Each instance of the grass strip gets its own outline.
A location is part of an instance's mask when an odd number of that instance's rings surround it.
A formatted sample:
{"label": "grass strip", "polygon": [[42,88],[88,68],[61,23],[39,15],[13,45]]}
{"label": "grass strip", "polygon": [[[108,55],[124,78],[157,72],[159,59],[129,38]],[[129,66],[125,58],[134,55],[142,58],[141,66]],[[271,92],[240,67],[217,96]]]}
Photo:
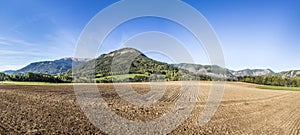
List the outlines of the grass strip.
{"label": "grass strip", "polygon": [[4,82],[0,82],[0,86],[1,84],[5,84],[20,85],[52,85],[50,86],[55,85],[73,85],[73,83],[57,83],[43,82],[27,82],[13,81],[2,81]]}
{"label": "grass strip", "polygon": [[290,87],[276,86],[258,86],[257,88],[263,89],[274,90],[279,90],[294,91],[300,91],[300,87]]}

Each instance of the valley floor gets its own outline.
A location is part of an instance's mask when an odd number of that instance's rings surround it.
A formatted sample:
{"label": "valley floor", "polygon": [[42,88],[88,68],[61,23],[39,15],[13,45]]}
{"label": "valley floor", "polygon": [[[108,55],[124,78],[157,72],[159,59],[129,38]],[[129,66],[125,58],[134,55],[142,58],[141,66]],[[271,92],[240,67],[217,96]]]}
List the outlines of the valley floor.
{"label": "valley floor", "polygon": [[[296,134],[300,134],[300,93],[296,91],[278,91],[258,89],[258,85],[234,82],[230,82],[226,84],[222,101],[217,111],[208,124],[201,126],[197,125],[198,120],[201,115],[209,94],[211,86],[211,82],[192,82],[200,85],[199,96],[194,95],[196,104],[187,120],[186,120],[169,134]],[[17,85],[5,84],[0,86],[0,134],[68,134],[105,134],[92,124],[82,111],[76,100],[73,87],[70,85],[49,86],[37,85]],[[140,107],[130,104],[119,97],[116,92],[113,84],[98,84],[99,91],[104,98],[111,110],[120,116],[132,120],[140,120],[144,121],[154,119],[164,115],[164,113],[168,112],[181,95],[180,90],[182,84],[186,82],[167,82],[166,91],[162,98],[154,104],[147,107]],[[149,83],[132,83],[131,86],[137,93],[144,94],[150,91],[150,87]],[[110,121],[109,117],[108,119],[102,121]]]}

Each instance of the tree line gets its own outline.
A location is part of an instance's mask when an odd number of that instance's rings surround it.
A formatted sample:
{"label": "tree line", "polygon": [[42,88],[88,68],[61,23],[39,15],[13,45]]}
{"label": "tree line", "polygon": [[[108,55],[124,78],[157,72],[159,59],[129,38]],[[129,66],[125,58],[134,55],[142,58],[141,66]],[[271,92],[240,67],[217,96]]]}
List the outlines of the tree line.
{"label": "tree line", "polygon": [[[152,82],[171,81],[181,81],[200,80],[204,80],[208,81],[211,80],[211,77],[203,75],[193,75],[181,73],[180,71],[178,72],[166,71],[168,72],[162,73],[157,73],[149,74],[151,73],[139,74],[132,74],[105,76],[96,76],[95,78],[97,83],[104,83],[123,82]],[[79,82],[90,82],[82,78],[76,78],[79,79]],[[124,77],[119,77],[121,76],[126,76]]]}
{"label": "tree line", "polygon": [[[103,74],[99,74],[95,76],[95,82],[101,83],[124,82],[137,82],[160,81],[180,81],[199,80],[210,81],[213,79],[209,76],[205,75],[200,75],[192,74],[185,70],[172,69],[174,70],[162,70],[162,72],[155,73],[147,72],[143,74],[139,73],[141,74],[134,75],[130,77],[117,77],[113,75],[109,76],[103,76]],[[7,75],[3,73],[0,73],[0,81],[16,81],[39,82],[44,82],[61,83],[65,83],[72,82],[73,78],[70,74],[64,73],[66,74],[62,74],[52,75],[28,72],[25,74],[19,74]],[[235,81],[265,85],[279,86],[294,87],[300,87],[300,77],[293,77],[295,78],[272,75],[274,76],[268,75],[270,76],[251,76],[237,77],[236,79],[226,80],[229,81]],[[81,82],[89,82],[88,79],[80,78]]]}
{"label": "tree line", "polygon": [[264,85],[280,86],[293,87],[300,87],[300,77],[293,77],[295,78],[290,77],[278,76],[274,75],[272,76],[252,76],[238,77],[237,81],[243,82],[259,84]]}
{"label": "tree line", "polygon": [[25,74],[17,74],[7,75],[3,73],[0,73],[0,81],[16,81],[33,82],[48,82],[59,83],[63,83],[72,82],[72,78],[71,77],[66,75],[67,74],[62,74],[54,75],[44,74],[28,72]]}

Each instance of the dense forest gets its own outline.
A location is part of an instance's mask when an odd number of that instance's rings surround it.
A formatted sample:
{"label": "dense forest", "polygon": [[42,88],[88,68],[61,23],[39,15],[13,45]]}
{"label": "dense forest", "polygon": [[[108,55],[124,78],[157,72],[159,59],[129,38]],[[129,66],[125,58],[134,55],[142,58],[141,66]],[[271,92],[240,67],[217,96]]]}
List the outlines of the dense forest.
{"label": "dense forest", "polygon": [[[186,70],[186,74],[180,70],[165,70],[165,71],[154,73],[150,73],[146,72],[145,74],[138,73],[140,74],[113,74],[105,76],[101,74],[97,74],[93,80],[92,79],[93,82],[102,83],[123,82],[138,82],[159,81],[180,81],[187,80],[185,81],[192,80],[211,80],[211,77],[203,75],[201,75],[189,74]],[[0,81],[14,81],[35,82],[44,82],[63,83],[70,83],[73,81],[73,77],[67,74],[68,73],[53,75],[36,73],[28,72],[25,74],[19,74],[7,75],[3,73],[0,73]],[[85,83],[86,82],[90,82],[89,79],[85,79],[84,77],[81,77],[79,82]]]}
{"label": "dense forest", "polygon": [[271,75],[273,76],[252,76],[238,77],[237,81],[239,81],[243,82],[259,84],[264,85],[280,86],[293,87],[300,87],[300,77],[286,77],[275,75]]}
{"label": "dense forest", "polygon": [[72,78],[71,77],[64,74],[52,75],[47,74],[43,74],[28,72],[25,74],[19,74],[7,75],[3,73],[0,73],[0,81],[16,81],[33,82],[48,82],[59,83],[63,83],[72,82]]}

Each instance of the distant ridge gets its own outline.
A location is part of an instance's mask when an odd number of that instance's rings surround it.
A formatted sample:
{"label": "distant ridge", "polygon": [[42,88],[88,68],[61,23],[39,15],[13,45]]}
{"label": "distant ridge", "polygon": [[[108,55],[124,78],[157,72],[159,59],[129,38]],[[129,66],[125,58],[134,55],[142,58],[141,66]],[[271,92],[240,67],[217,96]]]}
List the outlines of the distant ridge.
{"label": "distant ridge", "polygon": [[15,73],[17,71],[13,70],[6,70],[2,72],[6,74],[8,75],[11,75]]}
{"label": "distant ridge", "polygon": [[257,76],[270,75],[274,75],[275,73],[275,72],[269,69],[243,69],[245,70],[235,71],[231,71],[233,75],[238,76],[243,76],[241,77],[246,76]]}
{"label": "distant ridge", "polygon": [[278,75],[286,77],[292,77],[292,78],[296,77],[300,77],[300,70],[292,70],[288,71],[285,71],[277,73]]}
{"label": "distant ridge", "polygon": [[220,67],[221,66],[211,65],[191,64],[185,63],[180,63],[182,64],[174,64],[174,66],[183,69],[185,69],[196,74],[201,74],[211,76],[222,77],[222,75],[213,73],[212,71],[212,67],[214,67],[215,70],[224,70],[225,72],[226,78],[232,78],[248,76],[257,76],[270,75],[274,75],[275,73],[275,72],[269,69],[248,69],[236,71]]}
{"label": "distant ridge", "polygon": [[57,60],[51,61],[47,61],[35,62],[30,64],[19,70],[17,70],[13,73],[16,74],[23,74],[29,72],[38,73],[55,75],[56,74],[65,72],[71,69],[72,67],[72,63],[74,62],[75,67],[80,65],[88,61],[90,59],[82,59],[67,57],[68,58],[64,58]]}

